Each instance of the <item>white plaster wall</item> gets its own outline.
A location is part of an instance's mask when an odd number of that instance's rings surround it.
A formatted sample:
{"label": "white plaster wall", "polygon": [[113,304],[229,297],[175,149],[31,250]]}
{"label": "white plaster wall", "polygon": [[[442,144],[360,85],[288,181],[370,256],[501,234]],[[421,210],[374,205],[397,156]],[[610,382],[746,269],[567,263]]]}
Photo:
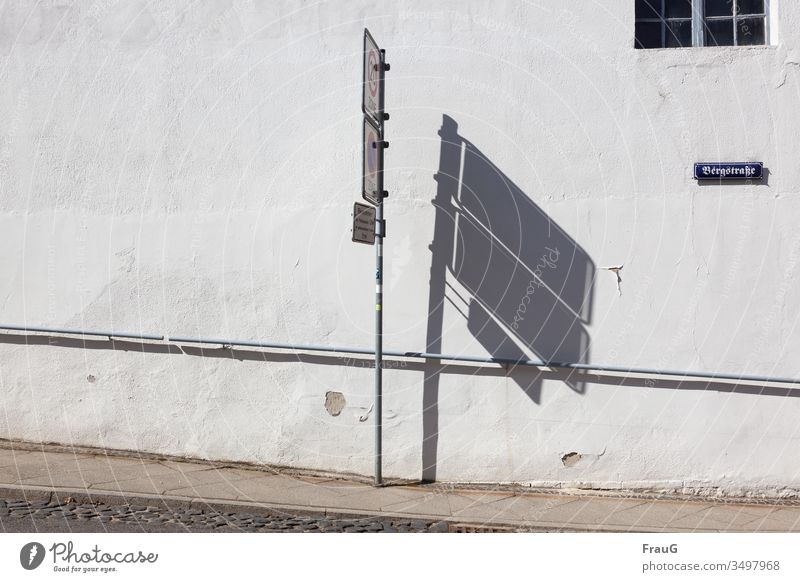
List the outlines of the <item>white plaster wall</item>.
{"label": "white plaster wall", "polygon": [[[350,243],[349,214],[359,195],[361,34],[367,25],[388,53],[387,189],[386,348],[425,350],[437,188],[443,115],[580,248],[594,267],[590,316],[582,323],[593,363],[783,376],[798,376],[800,289],[794,284],[800,244],[797,160],[800,5],[783,1],[775,15],[780,45],[752,48],[633,50],[633,1],[425,2],[88,2],[6,0],[0,7],[0,318],[4,323],[104,329],[369,347],[373,329],[373,248]],[[570,486],[691,488],[780,495],[800,488],[798,392],[657,381],[584,378],[579,392],[561,377],[547,376],[532,397],[500,370],[451,369],[439,377],[437,405],[423,424],[424,380],[436,367],[397,363],[385,373],[385,475],[467,481],[516,481]],[[366,361],[281,354],[186,350],[125,342],[88,342],[11,335],[0,337],[0,436],[371,474],[372,423],[358,421],[371,404],[373,374]],[[462,314],[471,292],[448,270],[441,351],[487,356]],[[694,161],[763,161],[770,174],[763,185],[699,186],[691,178]],[[334,418],[323,408],[326,391],[343,391],[348,406]],[[621,296],[613,274],[600,268],[623,264]],[[424,455],[422,441],[433,425],[439,433]],[[583,457],[567,468],[560,457],[572,451]],[[437,468],[423,473],[423,458]]]}

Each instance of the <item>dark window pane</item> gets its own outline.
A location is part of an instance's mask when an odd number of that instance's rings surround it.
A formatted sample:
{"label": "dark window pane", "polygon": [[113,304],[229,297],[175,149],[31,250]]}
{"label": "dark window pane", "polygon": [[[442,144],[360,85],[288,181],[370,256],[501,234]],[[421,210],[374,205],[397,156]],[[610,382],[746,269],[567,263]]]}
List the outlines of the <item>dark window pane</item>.
{"label": "dark window pane", "polygon": [[765,24],[763,16],[762,18],[746,18],[738,20],[737,43],[740,45],[762,45],[766,44],[765,33]]}
{"label": "dark window pane", "polygon": [[666,36],[666,47],[692,47],[692,32],[691,21],[678,21],[676,22],[670,22],[667,27]]}
{"label": "dark window pane", "polygon": [[692,0],[665,0],[665,18],[691,18],[692,14]]}
{"label": "dark window pane", "polygon": [[639,19],[642,18],[660,18],[660,12],[661,0],[636,0],[635,7],[635,18]]}
{"label": "dark window pane", "polygon": [[705,42],[705,46],[732,46],[734,43],[733,28],[733,19],[725,19],[727,20],[706,21]]}
{"label": "dark window pane", "polygon": [[637,22],[636,25],[636,48],[662,48],[661,27],[661,23]]}
{"label": "dark window pane", "polygon": [[714,16],[733,16],[733,0],[705,0],[705,16],[709,17]]}
{"label": "dark window pane", "polygon": [[739,0],[738,5],[737,14],[743,15],[752,14],[764,14],[764,0]]}

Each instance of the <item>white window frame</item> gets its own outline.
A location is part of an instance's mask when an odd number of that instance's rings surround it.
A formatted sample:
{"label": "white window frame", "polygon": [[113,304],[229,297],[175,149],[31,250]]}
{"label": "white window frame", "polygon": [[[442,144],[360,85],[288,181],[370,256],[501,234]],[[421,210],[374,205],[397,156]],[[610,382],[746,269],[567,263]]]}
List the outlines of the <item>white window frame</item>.
{"label": "white window frame", "polygon": [[[661,24],[661,48],[690,48],[688,47],[667,47],[666,43],[669,32],[668,26],[669,22],[686,22],[691,21],[692,33],[692,47],[705,47],[705,27],[707,21],[719,21],[732,20],[734,40],[734,45],[722,45],[727,47],[756,46],[769,46],[775,43],[776,37],[773,31],[775,27],[774,17],[778,0],[764,0],[764,12],[760,14],[738,15],[738,7],[740,0],[735,0],[733,16],[722,16],[706,17],[704,13],[705,0],[692,0],[692,18],[641,18],[635,19],[635,24],[641,22]],[[765,25],[765,43],[761,45],[738,45],[738,20],[746,18],[763,18]],[[665,15],[666,0],[658,0],[654,2],[650,1],[654,4],[660,3],[660,14]]]}

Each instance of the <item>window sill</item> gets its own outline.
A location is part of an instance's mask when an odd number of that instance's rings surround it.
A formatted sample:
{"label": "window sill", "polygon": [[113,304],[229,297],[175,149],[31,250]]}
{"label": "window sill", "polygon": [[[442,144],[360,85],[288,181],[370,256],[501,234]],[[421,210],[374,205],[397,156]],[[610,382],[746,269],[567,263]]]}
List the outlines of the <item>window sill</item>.
{"label": "window sill", "polygon": [[709,52],[738,51],[753,51],[777,49],[779,45],[771,44],[773,45],[755,45],[733,46],[713,46],[691,47],[678,47],[656,48],[632,48],[636,52],[650,53],[657,52],[695,51]]}

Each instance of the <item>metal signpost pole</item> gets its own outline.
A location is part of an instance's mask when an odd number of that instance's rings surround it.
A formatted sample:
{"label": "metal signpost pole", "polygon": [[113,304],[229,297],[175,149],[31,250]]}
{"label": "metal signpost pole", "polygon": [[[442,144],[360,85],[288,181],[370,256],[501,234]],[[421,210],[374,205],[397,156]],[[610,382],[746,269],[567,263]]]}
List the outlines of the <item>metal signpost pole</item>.
{"label": "metal signpost pole", "polygon": [[[390,145],[385,140],[384,122],[390,117],[384,111],[384,74],[390,67],[385,61],[385,51],[379,48],[366,28],[364,34],[362,109],[364,116],[362,131],[363,156],[362,161],[362,197],[376,208],[372,216],[359,204],[355,204],[354,213],[353,241],[376,245],[375,281],[376,285],[375,312],[375,388],[374,415],[375,421],[374,486],[382,486],[382,392],[383,320],[383,240],[386,235],[386,223],[384,219],[384,198],[388,195],[383,186],[384,150]],[[374,220],[373,227],[374,237],[369,236],[370,217]]]}
{"label": "metal signpost pole", "polygon": [[[375,418],[375,457],[374,480],[375,486],[382,486],[382,350],[383,320],[382,316],[383,300],[383,232],[376,239],[376,293],[375,316],[375,408],[374,412]],[[376,225],[383,226],[383,201],[381,200],[376,209]]]}
{"label": "metal signpost pole", "polygon": [[376,211],[376,228],[381,229],[376,238],[376,298],[375,379],[375,486],[382,486],[382,367],[383,349],[383,241],[386,235],[386,224],[384,218],[384,200],[387,194],[384,190],[384,183],[383,176],[384,166],[383,151],[389,145],[385,138],[385,120],[389,117],[384,112],[385,86],[385,72],[388,68],[385,59],[385,50],[380,49],[380,56],[379,75],[380,89],[379,93],[381,121],[379,139],[379,201]]}

